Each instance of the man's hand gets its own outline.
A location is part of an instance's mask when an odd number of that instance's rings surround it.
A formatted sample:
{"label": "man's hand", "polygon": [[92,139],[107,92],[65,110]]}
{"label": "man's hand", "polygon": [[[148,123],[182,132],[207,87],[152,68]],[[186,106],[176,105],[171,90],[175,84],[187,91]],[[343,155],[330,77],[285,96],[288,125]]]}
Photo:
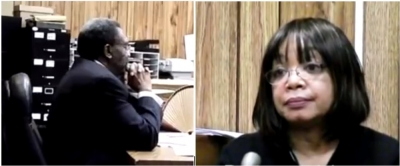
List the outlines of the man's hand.
{"label": "man's hand", "polygon": [[128,76],[128,85],[134,90],[139,91],[137,92],[144,91],[151,91],[152,89],[152,87],[150,73],[149,69],[147,67],[145,68],[141,65],[134,63],[133,65],[132,63]]}

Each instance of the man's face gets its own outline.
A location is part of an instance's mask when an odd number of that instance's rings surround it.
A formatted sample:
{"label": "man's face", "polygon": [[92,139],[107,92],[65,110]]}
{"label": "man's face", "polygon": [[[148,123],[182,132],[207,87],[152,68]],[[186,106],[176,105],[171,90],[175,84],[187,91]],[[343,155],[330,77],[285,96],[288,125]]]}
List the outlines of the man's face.
{"label": "man's face", "polygon": [[112,71],[118,76],[123,74],[125,70],[125,68],[128,62],[128,58],[130,55],[130,49],[128,41],[128,39],[124,33],[123,32],[121,28],[117,28],[118,34],[115,38],[115,42],[113,45],[109,45],[108,48],[110,49],[106,50],[106,55],[110,57],[109,60],[109,64],[108,64]]}

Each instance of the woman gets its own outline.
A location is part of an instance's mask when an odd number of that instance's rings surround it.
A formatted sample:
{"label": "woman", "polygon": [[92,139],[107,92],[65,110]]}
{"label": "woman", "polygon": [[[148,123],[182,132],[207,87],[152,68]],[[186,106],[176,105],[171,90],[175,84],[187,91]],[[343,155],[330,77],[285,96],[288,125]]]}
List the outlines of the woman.
{"label": "woman", "polygon": [[253,123],[258,130],[256,133],[246,134],[238,138],[229,144],[223,149],[219,161],[219,165],[240,165],[245,154],[249,152],[255,152],[261,158],[260,165],[399,165],[399,144],[397,140],[366,127],[359,125],[368,118],[370,106],[363,73],[356,52],[342,30],[326,20],[317,18],[304,18],[294,20],[283,26],[271,39],[266,50],[262,64],[259,88],[253,114]]}

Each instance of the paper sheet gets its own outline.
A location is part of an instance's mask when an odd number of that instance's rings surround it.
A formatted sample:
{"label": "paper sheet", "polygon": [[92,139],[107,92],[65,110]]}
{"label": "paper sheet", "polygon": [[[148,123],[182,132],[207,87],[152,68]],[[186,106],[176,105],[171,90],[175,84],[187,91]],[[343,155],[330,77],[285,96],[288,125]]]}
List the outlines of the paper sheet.
{"label": "paper sheet", "polygon": [[186,147],[173,147],[173,149],[176,155],[181,156],[195,156],[195,146],[188,146]]}
{"label": "paper sheet", "polygon": [[194,156],[195,154],[195,137],[192,135],[187,134],[189,133],[178,133],[164,132],[159,134],[159,140],[158,145],[162,147],[169,147],[173,149],[176,155],[183,156]]}
{"label": "paper sheet", "polygon": [[196,131],[196,135],[213,135],[227,137],[236,138],[244,134],[242,133],[232,132],[228,131],[218,130],[209,129],[197,128]]}
{"label": "paper sheet", "polygon": [[194,63],[195,57],[195,45],[196,47],[195,42],[196,42],[195,39],[195,35],[193,34],[188,34],[190,35],[185,35],[184,37],[185,47],[186,59],[189,60],[193,61]]}

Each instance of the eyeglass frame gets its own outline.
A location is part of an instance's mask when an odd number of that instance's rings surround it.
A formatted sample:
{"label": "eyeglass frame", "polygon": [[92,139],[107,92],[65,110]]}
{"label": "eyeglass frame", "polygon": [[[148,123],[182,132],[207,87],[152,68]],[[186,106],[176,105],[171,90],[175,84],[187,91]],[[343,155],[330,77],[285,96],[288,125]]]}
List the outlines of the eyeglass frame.
{"label": "eyeglass frame", "polygon": [[[317,71],[319,72],[314,74],[321,74],[325,71],[326,67],[326,65],[322,63],[310,62],[307,63],[304,63],[298,66],[294,69],[286,69],[288,68],[281,69],[283,68],[277,69],[272,69],[267,72],[264,74],[264,78],[268,81],[268,83],[272,85],[276,85],[283,80],[286,80],[290,78],[290,75],[292,71],[295,71],[296,75],[302,79],[305,80],[310,80],[309,78],[305,78],[300,75],[301,72],[298,71],[299,68],[304,68],[311,65],[315,65],[319,67],[320,69],[320,71]],[[272,73],[270,72],[276,71],[278,70],[285,70],[286,72],[282,78],[274,82],[271,81],[268,76],[270,75],[267,75]],[[307,74],[311,75],[313,74],[311,74],[303,69]],[[285,78],[287,79],[284,79]]]}

